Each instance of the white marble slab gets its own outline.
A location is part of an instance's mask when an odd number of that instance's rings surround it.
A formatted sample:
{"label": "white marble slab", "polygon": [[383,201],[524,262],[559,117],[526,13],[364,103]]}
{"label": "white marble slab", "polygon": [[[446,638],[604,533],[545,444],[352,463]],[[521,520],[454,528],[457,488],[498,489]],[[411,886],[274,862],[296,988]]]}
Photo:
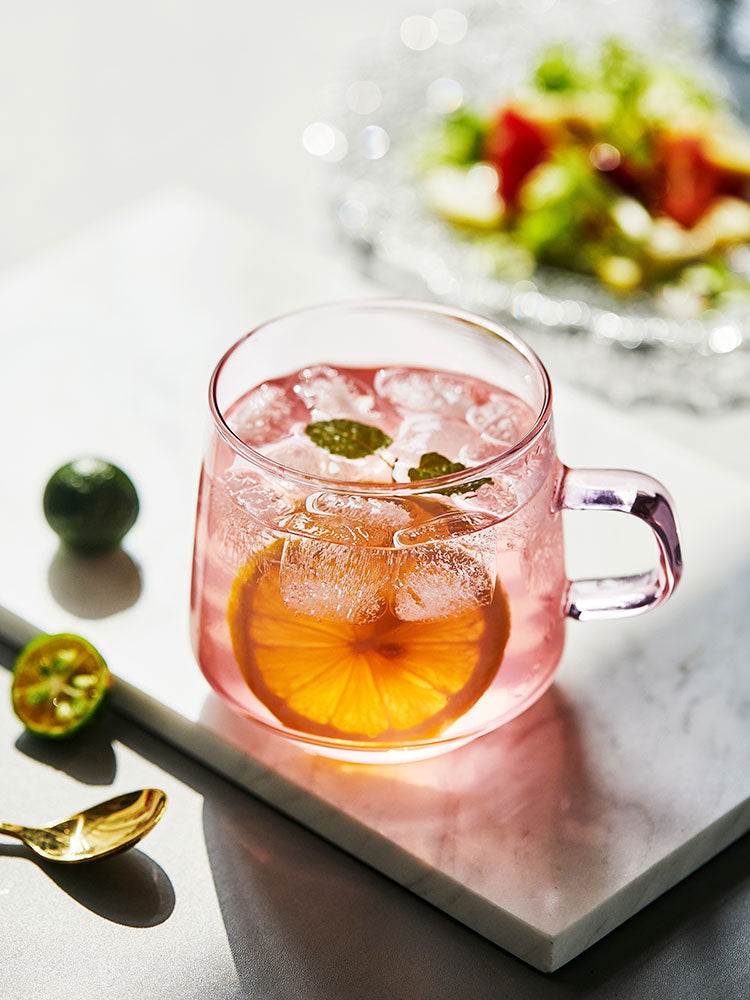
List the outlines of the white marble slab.
{"label": "white marble slab", "polygon": [[[296,261],[186,191],[157,197],[0,282],[0,327],[10,351],[0,374],[0,396],[5,474],[0,487],[0,631],[22,642],[32,628],[81,631],[101,648],[119,679],[113,695],[118,707],[541,970],[556,969],[750,828],[750,677],[745,667],[750,641],[750,485],[747,479],[648,429],[646,425],[558,385],[555,411],[561,455],[570,464],[636,467],[660,476],[674,494],[682,519],[687,574],[673,602],[651,615],[625,622],[569,626],[568,646],[556,685],[532,710],[494,734],[438,760],[378,768],[337,764],[297,751],[233,715],[210,693],[191,657],[187,634],[187,601],[194,501],[201,448],[206,378],[218,353],[255,322],[286,307],[366,291],[366,285],[330,264]],[[139,488],[143,511],[121,554],[85,565],[61,553],[41,514],[40,496],[49,472],[76,453],[102,453],[128,470]],[[572,514],[566,525],[571,575],[635,570],[654,558],[645,528],[623,517]],[[734,444],[741,447],[750,428],[749,418]],[[681,433],[689,445],[689,418]]]}

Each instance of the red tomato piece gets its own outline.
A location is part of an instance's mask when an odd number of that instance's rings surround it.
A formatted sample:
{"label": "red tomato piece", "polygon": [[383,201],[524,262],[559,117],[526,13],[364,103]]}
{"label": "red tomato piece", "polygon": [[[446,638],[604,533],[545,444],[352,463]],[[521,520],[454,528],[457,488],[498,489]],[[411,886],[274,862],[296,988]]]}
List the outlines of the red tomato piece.
{"label": "red tomato piece", "polygon": [[663,140],[659,151],[663,174],[663,196],[660,209],[685,228],[691,228],[703,215],[715,199],[719,190],[721,180],[719,170],[706,159],[700,140],[692,137],[677,137]]}
{"label": "red tomato piece", "polygon": [[543,129],[533,121],[510,109],[505,109],[498,117],[485,142],[484,157],[497,168],[499,175],[499,191],[506,204],[511,206],[516,203],[519,191],[526,177],[533,169],[547,158],[550,148],[550,143]]}

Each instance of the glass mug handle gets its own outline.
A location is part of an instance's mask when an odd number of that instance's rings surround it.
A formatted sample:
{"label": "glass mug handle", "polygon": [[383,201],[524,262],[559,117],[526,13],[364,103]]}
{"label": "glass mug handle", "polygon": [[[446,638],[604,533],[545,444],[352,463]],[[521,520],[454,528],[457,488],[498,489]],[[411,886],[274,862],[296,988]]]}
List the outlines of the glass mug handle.
{"label": "glass mug handle", "polygon": [[669,597],[679,581],[682,571],[682,561],[679,534],[671,498],[661,483],[649,476],[632,471],[595,469],[569,469],[565,466],[560,493],[561,509],[578,510],[611,510],[635,515],[651,528],[659,549],[659,565],[647,572],[626,577],[576,580],[569,583],[565,612],[569,617],[579,620],[598,620],[636,615],[656,607]]}

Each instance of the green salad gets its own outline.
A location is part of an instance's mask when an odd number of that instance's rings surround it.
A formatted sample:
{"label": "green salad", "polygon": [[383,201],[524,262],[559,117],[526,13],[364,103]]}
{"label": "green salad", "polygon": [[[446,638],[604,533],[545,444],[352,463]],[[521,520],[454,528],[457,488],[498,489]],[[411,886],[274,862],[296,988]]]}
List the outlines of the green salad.
{"label": "green salad", "polygon": [[488,111],[466,106],[443,118],[417,145],[420,187],[429,208],[486,248],[495,275],[510,281],[529,276],[540,265],[550,265],[594,275],[609,289],[624,296],[642,290],[671,297],[685,313],[698,313],[721,298],[750,293],[750,272],[738,263],[738,247],[750,243],[750,134],[732,115],[723,101],[674,65],[649,61],[614,40],[589,57],[561,45],[547,50],[532,69],[527,85],[503,104]]}

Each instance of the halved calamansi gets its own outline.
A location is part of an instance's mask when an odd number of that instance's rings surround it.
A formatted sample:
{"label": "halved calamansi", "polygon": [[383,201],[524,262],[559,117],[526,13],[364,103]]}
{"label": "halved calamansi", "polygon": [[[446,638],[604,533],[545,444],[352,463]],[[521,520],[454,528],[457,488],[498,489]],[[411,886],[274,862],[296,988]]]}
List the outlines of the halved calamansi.
{"label": "halved calamansi", "polygon": [[76,634],[64,634],[38,636],[21,651],[14,666],[11,692],[13,709],[26,728],[37,735],[49,738],[63,738],[71,735],[88,721],[99,706],[110,683],[110,674],[104,659],[91,643]]}

